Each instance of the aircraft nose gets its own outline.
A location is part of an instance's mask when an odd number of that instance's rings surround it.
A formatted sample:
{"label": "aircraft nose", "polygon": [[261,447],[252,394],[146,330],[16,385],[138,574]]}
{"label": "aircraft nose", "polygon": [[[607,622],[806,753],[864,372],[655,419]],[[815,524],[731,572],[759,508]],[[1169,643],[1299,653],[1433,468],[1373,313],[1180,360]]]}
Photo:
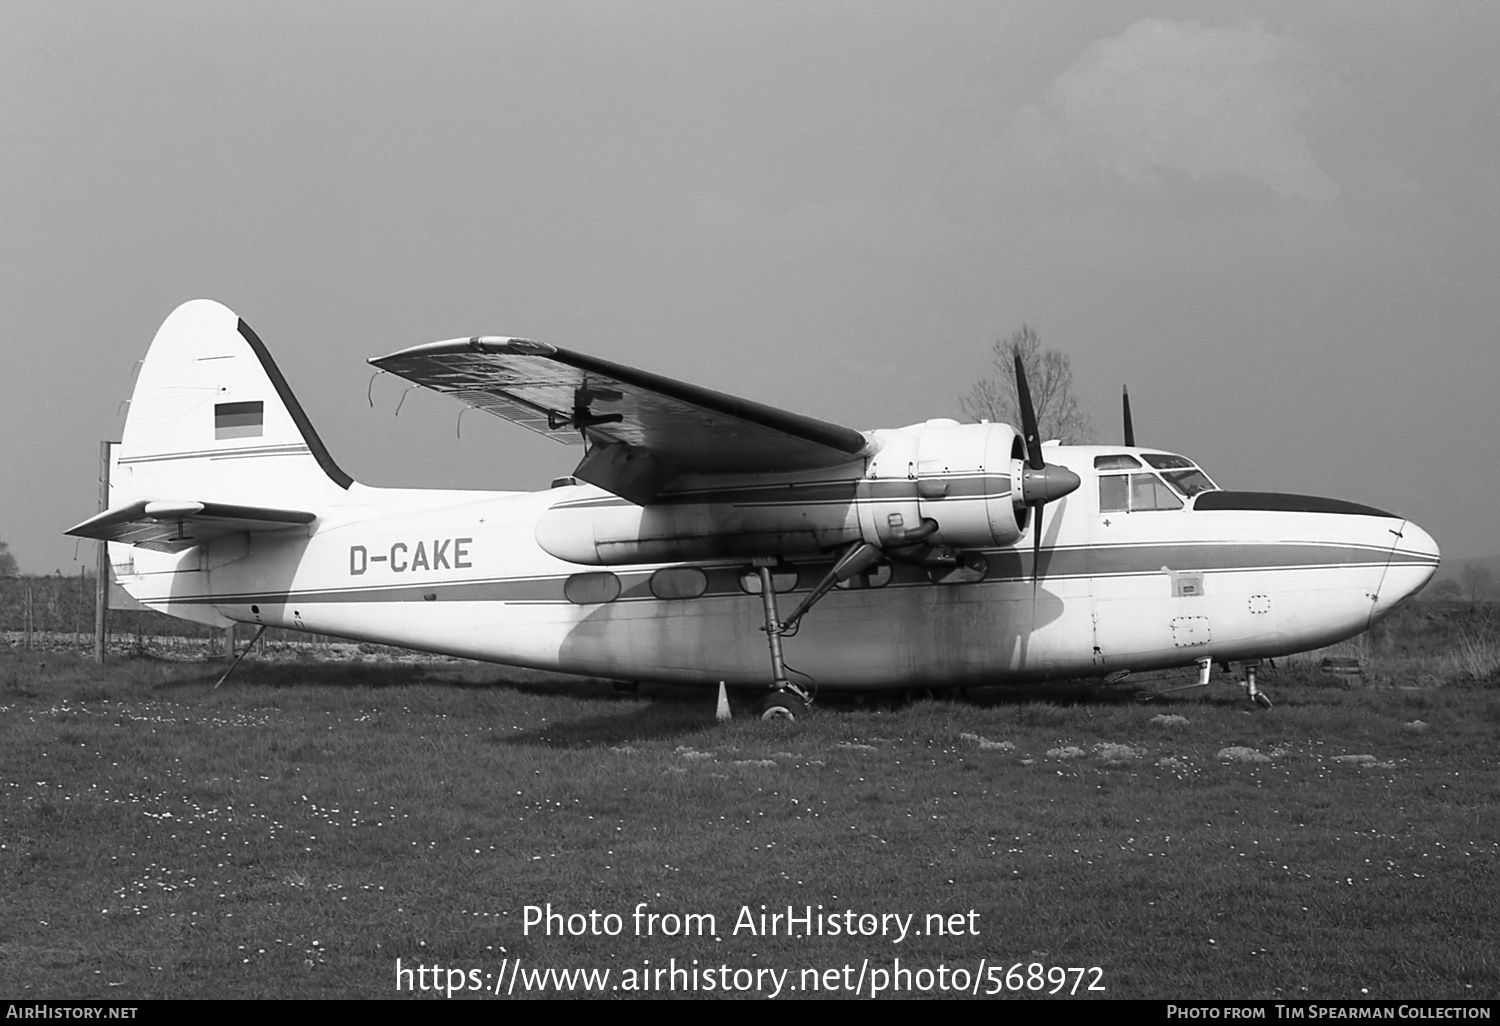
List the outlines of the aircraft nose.
{"label": "aircraft nose", "polygon": [[1435,539],[1426,531],[1411,521],[1407,521],[1402,529],[1402,537],[1398,547],[1425,558],[1430,564],[1434,573],[1440,562],[1440,551]]}
{"label": "aircraft nose", "polygon": [[1440,550],[1434,538],[1426,531],[1411,521],[1406,521],[1398,529],[1383,578],[1372,610],[1371,623],[1389,614],[1417,594],[1434,576],[1440,564]]}

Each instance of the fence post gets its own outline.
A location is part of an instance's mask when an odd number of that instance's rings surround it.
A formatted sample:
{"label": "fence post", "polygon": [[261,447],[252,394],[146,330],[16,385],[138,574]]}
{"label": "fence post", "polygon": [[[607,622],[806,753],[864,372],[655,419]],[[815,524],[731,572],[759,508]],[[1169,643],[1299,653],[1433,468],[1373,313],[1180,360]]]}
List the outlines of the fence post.
{"label": "fence post", "polygon": [[[108,621],[109,583],[111,577],[107,543],[102,540],[97,543],[95,600],[96,604],[95,615],[94,661],[101,666],[105,663],[105,655]],[[108,511],[110,498],[110,462],[112,443],[105,440],[100,443],[99,508],[100,512]]]}

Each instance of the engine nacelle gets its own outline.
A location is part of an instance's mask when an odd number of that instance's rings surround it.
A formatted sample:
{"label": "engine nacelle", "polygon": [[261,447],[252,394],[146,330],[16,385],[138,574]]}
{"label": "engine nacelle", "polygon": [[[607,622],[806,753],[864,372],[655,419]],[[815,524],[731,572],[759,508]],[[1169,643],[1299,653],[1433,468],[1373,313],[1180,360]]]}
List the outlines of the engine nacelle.
{"label": "engine nacelle", "polygon": [[861,489],[864,461],[815,473],[682,482],[649,506],[640,506],[596,489],[568,489],[566,495],[538,519],[534,536],[543,549],[560,559],[587,565],[614,565],[775,556],[812,557],[861,539],[856,497]]}
{"label": "engine nacelle", "polygon": [[921,517],[939,524],[932,541],[961,548],[981,548],[1010,545],[1019,539],[1025,526],[1025,507],[1021,500],[1022,454],[1025,448],[1017,432],[1006,424],[960,424],[950,421],[930,421],[920,427],[915,480]]}
{"label": "engine nacelle", "polygon": [[871,458],[830,469],[793,474],[683,480],[646,508],[597,490],[568,493],[537,521],[536,540],[552,556],[583,565],[616,565],[725,558],[814,557],[863,540],[883,549],[923,543],[976,549],[1011,544],[1021,536],[1024,514],[1018,519],[1021,465],[1016,431],[1004,424],[963,424],[943,419],[902,429],[872,432],[879,449]]}

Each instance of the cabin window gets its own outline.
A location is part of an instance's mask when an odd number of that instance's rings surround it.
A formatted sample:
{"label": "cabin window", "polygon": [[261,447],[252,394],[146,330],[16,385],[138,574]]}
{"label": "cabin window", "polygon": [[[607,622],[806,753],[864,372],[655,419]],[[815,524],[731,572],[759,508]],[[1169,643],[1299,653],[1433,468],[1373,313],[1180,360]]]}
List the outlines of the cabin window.
{"label": "cabin window", "polygon": [[1184,469],[1194,469],[1194,464],[1186,458],[1175,454],[1155,453],[1147,453],[1143,455],[1147,463],[1153,468],[1159,470]]}
{"label": "cabin window", "polygon": [[650,588],[653,595],[660,599],[691,599],[699,597],[706,592],[708,585],[708,577],[704,571],[695,567],[663,568],[655,572],[650,579]]}
{"label": "cabin window", "polygon": [[1135,470],[1141,468],[1141,463],[1132,456],[1125,454],[1111,454],[1094,457],[1094,468],[1098,470]]}
{"label": "cabin window", "polygon": [[621,590],[621,582],[614,573],[606,572],[577,573],[567,578],[564,585],[564,595],[570,602],[581,605],[603,604],[614,601],[619,595]]}
{"label": "cabin window", "polygon": [[892,571],[890,564],[885,562],[879,562],[873,566],[853,576],[847,580],[835,583],[837,588],[847,590],[857,590],[883,587],[891,581]]}
{"label": "cabin window", "polygon": [[[798,572],[794,567],[780,566],[771,568],[773,590],[777,593],[789,592],[795,588],[798,582]],[[761,594],[761,584],[759,568],[751,566],[743,568],[739,576],[740,587],[745,593],[757,595]]]}

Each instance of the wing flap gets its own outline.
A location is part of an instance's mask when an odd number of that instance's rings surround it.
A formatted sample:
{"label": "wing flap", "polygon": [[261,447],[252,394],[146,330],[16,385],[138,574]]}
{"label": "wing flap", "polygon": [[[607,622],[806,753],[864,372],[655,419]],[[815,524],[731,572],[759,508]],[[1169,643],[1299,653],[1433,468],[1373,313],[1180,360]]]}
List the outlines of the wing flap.
{"label": "wing flap", "polygon": [[316,520],[316,514],[306,511],[184,500],[143,500],[98,514],[65,532],[74,536],[131,544],[156,551],[177,552],[235,533],[284,530],[308,524]]}
{"label": "wing flap", "polygon": [[531,340],[487,336],[430,343],[371,360],[370,364],[559,441],[593,446],[576,475],[636,502],[648,501],[679,474],[720,475],[789,472],[841,465],[866,455],[869,443],[863,434],[852,429]]}

